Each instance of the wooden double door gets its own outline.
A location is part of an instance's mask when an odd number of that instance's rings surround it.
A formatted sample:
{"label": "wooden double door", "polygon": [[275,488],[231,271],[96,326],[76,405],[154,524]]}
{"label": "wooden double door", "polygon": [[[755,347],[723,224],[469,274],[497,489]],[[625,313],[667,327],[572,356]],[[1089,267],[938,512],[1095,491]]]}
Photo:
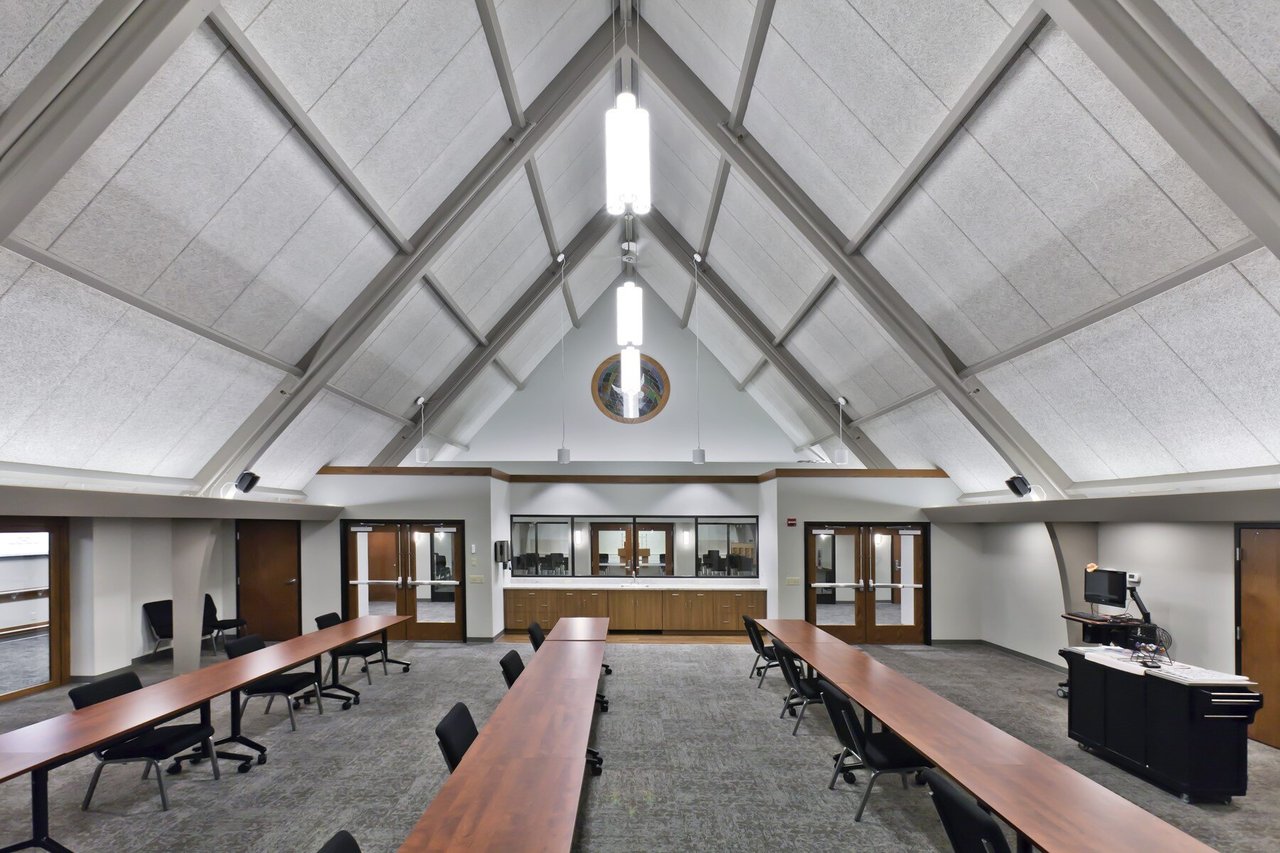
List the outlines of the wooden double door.
{"label": "wooden double door", "polygon": [[1267,698],[1249,728],[1249,737],[1274,747],[1280,747],[1280,701],[1274,701],[1280,694],[1280,604],[1280,527],[1238,527],[1237,558],[1237,671],[1257,682],[1257,691]]}
{"label": "wooden double door", "polygon": [[347,591],[347,612],[350,617],[372,614],[408,615],[414,618],[389,632],[392,639],[464,641],[466,633],[464,536],[462,522],[404,522],[345,522],[344,584]]}
{"label": "wooden double door", "polygon": [[922,644],[925,640],[927,580],[924,525],[806,524],[806,620],[851,643]]}

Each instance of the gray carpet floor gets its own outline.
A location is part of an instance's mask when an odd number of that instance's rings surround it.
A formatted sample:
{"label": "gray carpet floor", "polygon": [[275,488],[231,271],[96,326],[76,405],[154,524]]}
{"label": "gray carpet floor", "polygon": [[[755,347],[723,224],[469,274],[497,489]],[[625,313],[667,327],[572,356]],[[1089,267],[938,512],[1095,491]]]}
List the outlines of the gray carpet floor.
{"label": "gray carpet floor", "polygon": [[[49,635],[46,629],[38,633],[19,637],[0,639],[0,695],[47,682],[50,678]],[[4,713],[0,709],[0,719]]]}
{"label": "gray carpet floor", "polygon": [[[601,681],[611,700],[611,713],[596,716],[595,743],[606,753],[605,775],[585,782],[577,848],[584,851],[873,850],[946,850],[946,840],[924,788],[902,789],[894,779],[878,786],[862,824],[851,821],[863,785],[826,790],[835,739],[821,708],[812,709],[793,738],[790,720],[778,720],[783,689],[775,671],[758,690],[745,675],[754,656],[745,644],[649,645],[609,644],[606,657],[615,672]],[[271,747],[269,762],[242,776],[225,764],[220,783],[201,765],[169,778],[170,811],[161,813],[154,782],[144,782],[132,767],[108,767],[89,813],[78,810],[94,761],[84,758],[51,772],[52,834],[77,851],[313,851],[337,828],[350,828],[368,853],[396,850],[447,775],[431,729],[454,701],[466,701],[481,726],[506,691],[496,662],[509,644],[400,644],[392,653],[415,662],[410,673],[376,671],[370,688],[354,670],[344,680],[365,692],[362,704],[345,712],[330,702],[323,717],[305,709],[292,733],[282,706],[264,716],[256,699],[246,715],[245,733]],[[1280,751],[1250,744],[1251,793],[1228,806],[1190,805],[1077,749],[1065,736],[1066,703],[1054,696],[1058,672],[983,645],[934,647],[877,647],[875,656],[1221,850],[1270,852],[1280,848]],[[12,729],[69,709],[65,687],[0,705],[0,730]],[[18,778],[0,786],[0,846],[20,840],[29,816],[29,784]],[[166,663],[140,667],[145,682],[168,675]],[[227,701],[215,703],[214,725],[226,730]]]}

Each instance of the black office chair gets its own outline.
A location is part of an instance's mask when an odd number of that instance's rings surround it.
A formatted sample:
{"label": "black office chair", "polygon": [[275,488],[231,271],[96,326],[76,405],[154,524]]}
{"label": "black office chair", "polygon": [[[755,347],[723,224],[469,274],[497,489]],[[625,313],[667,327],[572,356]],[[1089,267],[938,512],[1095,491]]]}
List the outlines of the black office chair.
{"label": "black office chair", "polygon": [[479,733],[473,719],[466,705],[460,702],[454,705],[437,726],[435,731],[443,757],[450,772],[454,771]]}
{"label": "black office chair", "polygon": [[853,739],[855,753],[860,756],[865,767],[873,771],[855,816],[855,822],[860,822],[875,783],[882,774],[891,773],[900,775],[904,789],[908,787],[908,776],[915,773],[918,782],[922,780],[922,773],[932,766],[927,760],[890,730],[884,729],[878,732],[866,732],[855,714],[850,698],[826,680],[820,680],[821,689],[836,695],[839,714]]}
{"label": "black office chair", "polygon": [[[380,641],[360,641],[335,648],[331,652],[331,667],[336,669],[338,658],[344,661],[342,670],[344,674],[351,658],[360,658],[363,664],[362,671],[367,675],[368,684],[372,684],[370,660],[381,661],[385,676],[387,672],[387,658],[385,645]],[[329,612],[316,617],[315,621],[318,629],[324,629],[341,624],[342,620],[337,612]],[[359,704],[359,695],[352,698],[354,704]],[[334,674],[330,672],[327,681]]]}
{"label": "black office chair", "polygon": [[535,653],[540,649],[546,638],[545,633],[538,622],[535,621],[530,623],[527,630],[531,644]]}
{"label": "black office chair", "polygon": [[226,632],[234,630],[237,637],[242,636],[243,630],[247,625],[246,620],[239,618],[219,619],[216,605],[211,595],[206,593],[204,597],[203,631],[211,635],[213,639],[213,644],[216,652],[217,641],[220,637],[225,648]]}
{"label": "black office chair", "polygon": [[[753,678],[758,677],[758,688],[762,685],[764,676],[770,668],[779,666],[775,651],[772,646],[765,646],[761,629],[758,623],[751,617],[744,614],[742,618],[751,644],[757,655],[749,672],[749,677]],[[764,664],[759,663],[763,660]]]}
{"label": "black office chair", "polygon": [[[267,696],[268,700],[264,713],[268,713],[277,695],[285,698],[292,731],[296,731],[296,723],[293,711],[301,707],[303,698],[293,696],[303,691],[312,691],[319,713],[323,714],[320,678],[313,672],[284,672],[263,677],[242,687],[243,698],[240,711],[242,715],[250,699],[259,696]],[[227,642],[225,648],[228,658],[234,658],[267,648],[263,638],[255,633]],[[312,697],[308,696],[305,701],[310,701]]]}
{"label": "black office chair", "polygon": [[[99,761],[81,805],[82,810],[88,809],[103,769],[107,764],[138,762],[146,762],[142,779],[146,779],[154,767],[163,809],[168,810],[168,801],[160,766],[161,761],[173,759],[167,771],[172,774],[180,773],[182,762],[209,758],[215,780],[221,778],[212,738],[214,731],[211,725],[193,723],[150,727],[104,745],[93,752]],[[77,710],[141,689],[142,685],[136,672],[126,672],[72,688],[67,694]],[[201,751],[180,755],[183,751],[200,745]]]}
{"label": "black office chair", "polygon": [[865,766],[859,751],[859,743],[853,732],[846,723],[842,712],[847,711],[851,714],[856,713],[853,704],[845,694],[829,682],[820,678],[818,684],[826,710],[842,748],[841,752],[833,755],[834,770],[828,787],[833,791],[837,778],[842,777],[847,784],[858,784],[854,770]]}
{"label": "black office chair", "polygon": [[[167,641],[172,645],[174,635],[173,604],[172,600],[162,600],[143,603],[142,608],[154,641],[152,654],[157,653],[162,642]],[[206,625],[202,626],[201,638],[202,652],[204,639],[209,639],[216,655],[216,646],[213,639],[213,630]]]}
{"label": "black office chair", "polygon": [[1010,848],[999,825],[992,815],[981,808],[976,801],[935,769],[924,770],[922,777],[931,790],[933,801],[955,853],[1010,853]]}
{"label": "black office chair", "polygon": [[361,849],[352,835],[348,832],[344,830],[340,830],[331,837],[320,849],[317,853],[361,853]]}
{"label": "black office chair", "polygon": [[[797,733],[799,725],[808,706],[822,701],[821,692],[818,686],[818,679],[804,676],[802,672],[802,664],[790,649],[775,637],[773,648],[778,659],[780,669],[790,689],[785,700],[779,719],[789,712],[797,716],[796,723],[793,729],[793,736]],[[798,715],[794,709],[800,708]]]}
{"label": "black office chair", "polygon": [[505,654],[500,660],[500,665],[506,685],[510,689],[513,685],[524,669],[524,664],[517,650],[512,649]]}

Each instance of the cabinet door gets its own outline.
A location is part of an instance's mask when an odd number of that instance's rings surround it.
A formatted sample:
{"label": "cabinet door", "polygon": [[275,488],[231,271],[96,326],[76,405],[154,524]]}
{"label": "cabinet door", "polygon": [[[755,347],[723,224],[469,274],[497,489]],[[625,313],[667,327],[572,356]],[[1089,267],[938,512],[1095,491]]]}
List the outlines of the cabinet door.
{"label": "cabinet door", "polygon": [[557,617],[574,617],[582,615],[581,599],[584,593],[576,590],[562,590],[557,592]]}
{"label": "cabinet door", "polygon": [[520,600],[518,596],[518,591],[512,590],[504,590],[504,626],[506,630],[516,630],[522,628],[517,612],[518,604]]}
{"label": "cabinet door", "polygon": [[711,631],[719,629],[717,617],[716,598],[714,591],[695,591],[687,594],[690,600],[689,618],[688,629],[696,631]]}
{"label": "cabinet door", "polygon": [[[745,614],[757,620],[766,618],[766,592],[762,590],[760,591],[750,591],[745,593]],[[740,616],[737,622],[741,623]],[[742,627],[740,623],[737,627]]]}
{"label": "cabinet door", "polygon": [[717,591],[714,595],[714,602],[716,625],[716,631],[731,631],[741,626],[742,615],[746,612],[746,597],[747,593],[734,591]]}
{"label": "cabinet door", "polygon": [[615,591],[608,592],[607,599],[607,614],[610,620],[609,629],[615,631],[626,631],[637,630],[636,613],[636,597],[637,593],[629,591]]}
{"label": "cabinet door", "polygon": [[681,631],[688,630],[690,626],[690,602],[689,593],[681,592],[663,593],[662,622],[661,628],[665,631]]}
{"label": "cabinet door", "polygon": [[589,590],[581,592],[579,606],[580,610],[579,615],[590,617],[604,617],[609,615],[608,600],[610,593],[602,590]]}
{"label": "cabinet door", "polygon": [[558,598],[557,591],[551,590],[537,590],[532,592],[532,608],[529,614],[530,621],[537,621],[544,631],[548,631],[553,627],[558,616]]}
{"label": "cabinet door", "polygon": [[[633,596],[634,608],[633,630],[662,630],[664,626],[664,601],[667,596],[661,591],[636,591],[629,594]],[[613,591],[609,595],[611,605],[614,595],[619,594]]]}

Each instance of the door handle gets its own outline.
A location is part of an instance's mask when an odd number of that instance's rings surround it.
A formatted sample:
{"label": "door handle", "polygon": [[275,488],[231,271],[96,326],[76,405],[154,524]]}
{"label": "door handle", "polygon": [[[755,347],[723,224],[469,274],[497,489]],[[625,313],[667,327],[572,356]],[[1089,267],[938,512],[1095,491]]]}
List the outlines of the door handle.
{"label": "door handle", "polygon": [[285,585],[294,585],[298,583],[298,578],[293,578],[285,582]]}

